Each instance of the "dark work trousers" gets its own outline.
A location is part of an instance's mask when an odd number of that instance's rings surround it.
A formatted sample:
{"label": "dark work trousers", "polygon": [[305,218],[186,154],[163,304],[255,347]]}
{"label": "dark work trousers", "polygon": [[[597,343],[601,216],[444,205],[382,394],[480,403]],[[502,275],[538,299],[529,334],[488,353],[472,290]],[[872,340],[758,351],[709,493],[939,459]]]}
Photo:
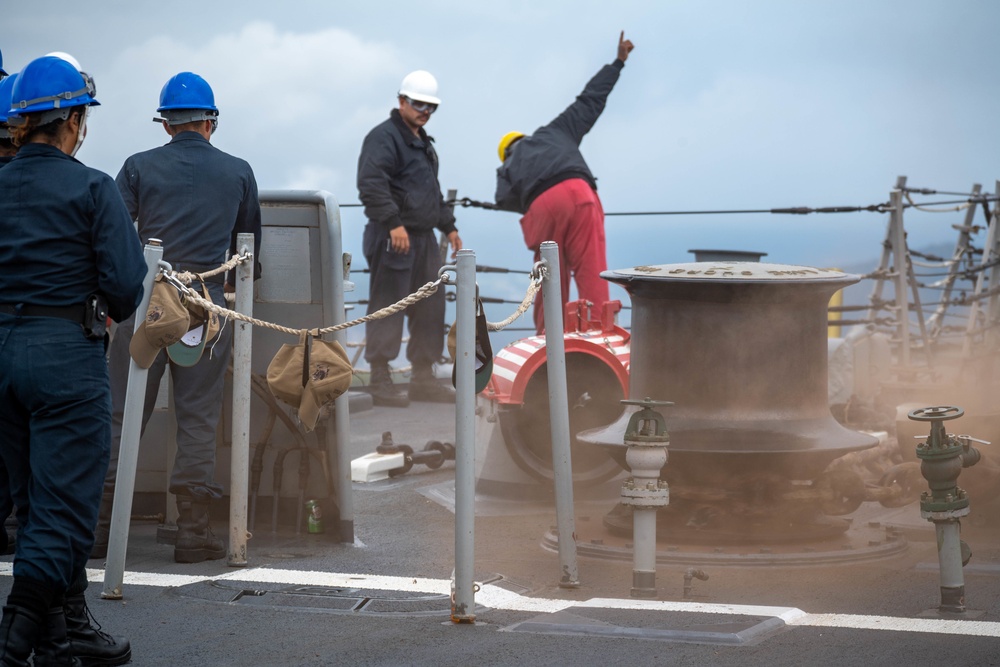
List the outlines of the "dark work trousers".
{"label": "dark work trousers", "polygon": [[[221,497],[222,486],[215,481],[216,434],[222,406],[224,383],[231,352],[233,329],[232,321],[225,321],[216,340],[208,343],[199,362],[188,368],[171,363],[165,350],[160,352],[148,371],[142,420],[143,433],[152,411],[163,375],[169,363],[174,408],[177,425],[177,452],[170,480],[169,491],[174,494],[191,496],[206,501]],[[114,490],[130,360],[129,347],[134,327],[134,317],[119,324],[110,347],[110,365],[112,404],[112,444],[111,461],[104,487],[105,493],[112,494]],[[214,302],[221,305],[224,301],[220,284],[209,283],[209,290]]]}
{"label": "dark work trousers", "polygon": [[108,373],[102,341],[85,339],[81,325],[65,319],[37,317],[17,318],[0,313],[0,453],[7,468],[19,524],[19,528],[12,574],[47,583],[59,591],[65,591],[85,565],[93,544],[103,481],[107,469],[111,439],[111,406]]}
{"label": "dark work trousers", "polygon": [[[435,281],[442,265],[439,247],[433,230],[409,232],[410,252],[403,254],[387,250],[388,232],[383,226],[369,222],[365,228],[363,246],[370,271],[368,315],[392,304],[415,292],[426,283]],[[406,316],[410,339],[407,346],[407,358],[414,367],[427,367],[440,361],[443,352],[444,338],[445,292],[442,285],[435,294],[387,318],[367,322],[365,356],[370,366],[388,363],[397,357],[401,346],[404,316]]]}
{"label": "dark work trousers", "polygon": [[[0,524],[6,521],[14,509],[14,505],[11,493],[7,470],[2,458],[0,456]],[[6,532],[6,527],[0,529]]]}
{"label": "dark work trousers", "polygon": [[[609,298],[609,283],[599,276],[607,267],[606,247],[603,207],[596,193],[584,179],[568,179],[546,190],[534,200],[521,221],[522,231],[527,247],[534,251],[536,263],[540,258],[540,244],[551,240],[558,244],[562,301],[563,305],[569,300],[571,276],[576,284],[579,298],[589,300],[598,310]],[[537,332],[541,334],[544,330],[544,314],[541,290],[536,296],[533,314]]]}

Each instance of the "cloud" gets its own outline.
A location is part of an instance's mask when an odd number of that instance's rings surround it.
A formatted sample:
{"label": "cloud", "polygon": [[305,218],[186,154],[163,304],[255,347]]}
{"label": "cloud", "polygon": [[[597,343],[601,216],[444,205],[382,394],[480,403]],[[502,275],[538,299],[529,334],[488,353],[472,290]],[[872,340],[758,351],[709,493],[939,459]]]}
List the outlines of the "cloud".
{"label": "cloud", "polygon": [[331,184],[339,184],[345,187],[333,189],[343,191],[348,186],[353,187],[353,183],[349,181],[345,183],[345,175],[338,171],[322,164],[307,164],[296,166],[288,176],[288,180],[281,185],[280,189],[298,190],[331,189]]}
{"label": "cloud", "polygon": [[370,90],[373,83],[390,74],[394,77],[401,68],[394,48],[387,44],[366,41],[343,29],[329,28],[307,33],[280,31],[272,24],[265,22],[251,22],[237,32],[220,34],[197,46],[164,37],[157,37],[123,51],[117,59],[116,69],[157,74],[164,80],[177,71],[190,70],[201,74],[212,84],[220,105],[264,110],[293,119],[321,112],[329,95],[357,94],[358,90]]}
{"label": "cloud", "polygon": [[127,155],[168,141],[162,130],[151,123],[163,84],[178,71],[194,71],[211,84],[220,113],[220,129],[212,143],[251,162],[261,187],[281,187],[294,183],[327,189],[353,187],[353,169],[362,136],[386,115],[404,68],[396,49],[390,44],[366,40],[346,30],[333,27],[306,32],[282,31],[269,22],[252,22],[235,31],[218,34],[197,45],[171,36],[153,36],[118,53],[109,71],[98,79],[99,98],[103,105],[92,121],[93,135],[81,155],[89,163],[114,174]]}

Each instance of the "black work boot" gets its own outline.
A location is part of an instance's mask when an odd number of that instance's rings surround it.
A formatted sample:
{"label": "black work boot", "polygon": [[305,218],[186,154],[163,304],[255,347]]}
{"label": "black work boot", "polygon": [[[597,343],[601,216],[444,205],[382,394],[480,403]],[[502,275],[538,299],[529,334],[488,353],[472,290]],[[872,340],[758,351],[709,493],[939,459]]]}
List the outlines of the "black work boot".
{"label": "black work boot", "polygon": [[80,661],[73,656],[67,634],[66,619],[63,604],[58,603],[50,608],[46,616],[46,626],[36,647],[33,662],[36,667],[80,667]]}
{"label": "black work boot", "polygon": [[42,633],[45,622],[44,618],[28,609],[18,606],[8,604],[3,607],[3,616],[0,624],[0,663],[6,667],[27,667],[29,658]]}
{"label": "black work boot", "polygon": [[110,535],[111,519],[113,507],[114,493],[110,494],[104,493],[102,496],[99,512],[98,523],[95,529],[95,540],[90,555],[90,559],[106,559]]}
{"label": "black work boot", "polygon": [[131,651],[129,639],[122,637],[116,637],[104,632],[90,611],[84,593],[87,586],[86,574],[82,573],[67,592],[64,605],[66,633],[70,643],[72,655],[79,659],[82,667],[123,665],[131,661]]}
{"label": "black work boot", "polygon": [[177,496],[178,513],[177,529],[174,556],[177,563],[195,563],[223,558],[226,554],[226,547],[222,540],[214,536],[209,525],[209,506],[207,501],[198,500],[189,496]]}
{"label": "black work boot", "polygon": [[15,577],[7,603],[3,608],[3,615],[0,621],[0,665],[7,667],[27,667],[29,658],[41,638],[46,626],[46,613],[53,595],[50,587],[40,582],[20,577]]}
{"label": "black work boot", "polygon": [[411,377],[408,394],[411,401],[450,403],[454,403],[456,396],[454,388],[439,381],[434,375],[432,366],[415,366]]}
{"label": "black work boot", "polygon": [[373,403],[377,406],[400,407],[407,407],[410,400],[405,392],[393,383],[388,365],[383,363],[372,363],[371,368],[369,393],[372,397]]}

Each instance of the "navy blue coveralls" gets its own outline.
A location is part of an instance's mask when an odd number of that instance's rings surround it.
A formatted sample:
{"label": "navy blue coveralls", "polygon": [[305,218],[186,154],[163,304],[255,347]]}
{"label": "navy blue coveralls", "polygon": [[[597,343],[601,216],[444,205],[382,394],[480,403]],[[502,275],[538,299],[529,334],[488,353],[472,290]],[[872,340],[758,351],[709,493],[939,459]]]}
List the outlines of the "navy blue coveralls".
{"label": "navy blue coveralls", "polygon": [[[137,221],[139,236],[144,244],[152,237],[163,241],[164,259],[176,270],[202,272],[217,268],[235,253],[238,233],[254,233],[256,258],[260,256],[261,216],[256,179],[248,162],[219,150],[197,132],[180,132],[166,145],[128,157],[115,180],[130,214]],[[170,493],[206,501],[221,497],[222,486],[214,479],[217,423],[221,412],[224,382],[231,352],[233,326],[224,322],[215,341],[210,341],[198,363],[188,368],[170,363],[166,352],[162,350],[148,371],[142,425],[143,431],[153,409],[162,376],[169,362],[177,425],[177,452],[169,486]],[[113,494],[130,359],[129,346],[135,322],[130,320],[118,328],[110,349],[114,442],[105,493]],[[225,306],[222,274],[206,280],[213,302]],[[255,268],[255,278],[260,276],[259,262]]]}
{"label": "navy blue coveralls", "polygon": [[[453,210],[444,203],[438,179],[438,158],[431,139],[421,127],[418,137],[406,126],[397,109],[393,109],[389,119],[375,127],[364,140],[358,166],[357,185],[368,221],[363,234],[363,252],[370,268],[369,314],[395,303],[427,283],[436,280],[442,263],[434,228],[448,234],[456,230]],[[414,367],[429,367],[440,360],[443,351],[444,335],[445,293],[439,289],[437,293],[407,308],[409,339],[406,356]],[[386,364],[397,357],[401,347],[404,311],[387,318],[366,322],[365,360],[373,367]],[[390,229],[403,225],[410,238],[410,250],[406,254],[393,252],[388,244]]]}
{"label": "navy blue coveralls", "polygon": [[[11,497],[6,468],[3,464],[2,456],[0,459],[0,516],[4,517],[4,520],[11,515],[14,508],[13,501]],[[4,546],[5,552],[9,547],[7,542],[3,542],[7,537],[7,532],[5,528],[0,531],[0,541]],[[0,169],[12,160],[13,156],[0,156]]]}
{"label": "navy blue coveralls", "polygon": [[[0,171],[0,433],[0,454],[7,467],[20,527],[12,574],[49,584],[58,590],[65,590],[85,565],[91,549],[111,443],[111,409],[109,380],[103,341],[86,339],[81,325],[83,305],[92,292],[105,295],[111,317],[119,322],[134,313],[140,301],[146,266],[137,234],[113,182],[106,174],[87,167],[49,144],[31,143],[22,147],[16,157]],[[34,316],[41,308],[82,313],[76,322],[61,316]]]}

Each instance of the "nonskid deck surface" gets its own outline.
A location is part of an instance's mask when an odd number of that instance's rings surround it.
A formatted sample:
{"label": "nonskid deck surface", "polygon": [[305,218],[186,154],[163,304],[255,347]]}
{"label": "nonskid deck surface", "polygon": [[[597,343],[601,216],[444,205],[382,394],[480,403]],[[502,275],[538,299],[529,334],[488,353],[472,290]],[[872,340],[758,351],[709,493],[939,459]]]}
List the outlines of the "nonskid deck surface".
{"label": "nonskid deck surface", "polygon": [[[457,625],[449,619],[450,574],[454,565],[454,514],[442,499],[455,472],[452,461],[434,472],[418,466],[402,477],[354,487],[356,543],[338,544],[330,534],[269,530],[269,522],[261,519],[249,544],[249,567],[229,568],[224,560],[191,565],[174,564],[170,547],[156,542],[156,525],[135,523],[131,526],[123,600],[100,600],[104,574],[101,561],[90,561],[89,607],[106,630],[131,638],[135,665],[468,665],[616,664],[637,661],[649,664],[778,665],[878,664],[882,665],[989,664],[1000,656],[1000,546],[988,522],[974,520],[990,508],[975,505],[963,535],[975,554],[964,574],[969,614],[955,618],[934,618],[940,598],[934,532],[911,506],[890,511],[864,505],[855,521],[868,530],[873,523],[898,526],[906,547],[887,556],[844,563],[747,565],[738,558],[711,559],[714,550],[659,544],[656,600],[630,598],[632,566],[630,560],[578,555],[580,588],[559,588],[559,557],[546,544],[556,520],[553,507],[516,498],[478,498],[476,527],[476,623]],[[453,407],[421,403],[418,410],[384,408],[352,414],[352,458],[374,451],[383,430],[392,430],[397,442],[454,441]],[[600,519],[616,503],[616,498],[577,500],[578,536],[589,541],[600,532]],[[10,591],[10,557],[0,564],[0,595]],[[684,580],[691,567],[703,569],[709,580]],[[214,525],[215,532],[226,535],[226,525]],[[676,555],[690,552],[690,562]]]}

